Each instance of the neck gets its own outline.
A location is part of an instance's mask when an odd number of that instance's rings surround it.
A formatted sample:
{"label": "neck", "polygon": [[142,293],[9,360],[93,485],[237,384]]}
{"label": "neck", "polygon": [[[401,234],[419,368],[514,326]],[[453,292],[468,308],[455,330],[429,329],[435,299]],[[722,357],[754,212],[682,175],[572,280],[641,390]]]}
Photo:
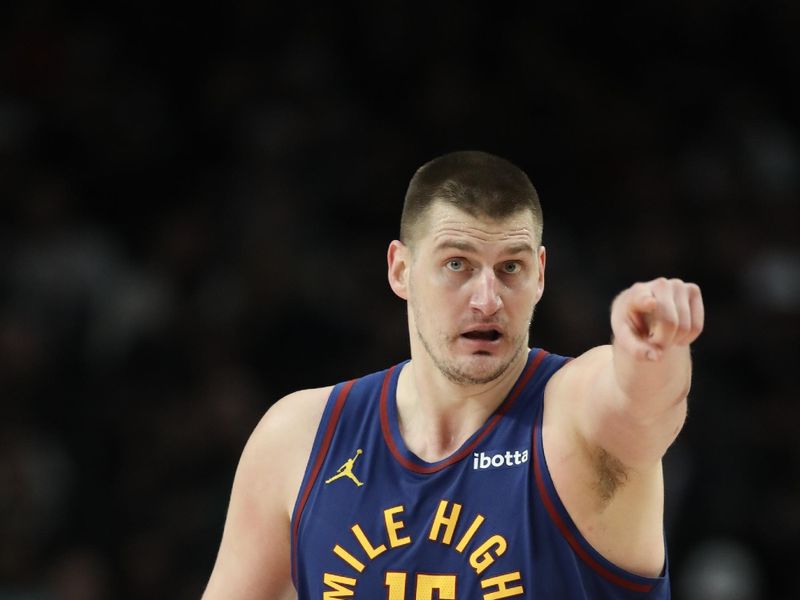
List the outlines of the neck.
{"label": "neck", "polygon": [[528,352],[523,348],[502,375],[490,382],[482,384],[458,384],[449,379],[429,360],[414,358],[400,373],[396,394],[400,430],[407,448],[422,459],[432,463],[450,455],[481,427],[507,396],[527,363]]}

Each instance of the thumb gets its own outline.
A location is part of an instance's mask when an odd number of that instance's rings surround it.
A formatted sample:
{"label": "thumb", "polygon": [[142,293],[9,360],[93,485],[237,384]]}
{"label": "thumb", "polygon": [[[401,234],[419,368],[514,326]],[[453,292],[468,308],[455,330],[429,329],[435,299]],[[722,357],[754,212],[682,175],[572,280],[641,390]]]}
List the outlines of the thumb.
{"label": "thumb", "polygon": [[635,312],[644,314],[648,314],[655,311],[657,304],[656,297],[650,292],[645,292],[636,295],[630,300],[629,309],[630,312]]}
{"label": "thumb", "polygon": [[646,292],[635,295],[630,299],[626,308],[627,317],[630,324],[636,334],[646,339],[650,332],[652,318],[657,308],[657,301],[654,295],[650,292]]}

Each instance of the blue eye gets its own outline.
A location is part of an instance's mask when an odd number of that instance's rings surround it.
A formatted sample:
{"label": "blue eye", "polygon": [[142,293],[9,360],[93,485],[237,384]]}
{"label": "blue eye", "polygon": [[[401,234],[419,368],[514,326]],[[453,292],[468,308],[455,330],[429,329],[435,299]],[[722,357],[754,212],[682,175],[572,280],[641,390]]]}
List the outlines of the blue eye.
{"label": "blue eye", "polygon": [[521,267],[520,263],[511,261],[511,262],[504,263],[503,268],[503,272],[511,274],[516,273],[520,271]]}
{"label": "blue eye", "polygon": [[446,264],[447,268],[452,271],[457,272],[464,270],[464,261],[460,259],[449,259]]}

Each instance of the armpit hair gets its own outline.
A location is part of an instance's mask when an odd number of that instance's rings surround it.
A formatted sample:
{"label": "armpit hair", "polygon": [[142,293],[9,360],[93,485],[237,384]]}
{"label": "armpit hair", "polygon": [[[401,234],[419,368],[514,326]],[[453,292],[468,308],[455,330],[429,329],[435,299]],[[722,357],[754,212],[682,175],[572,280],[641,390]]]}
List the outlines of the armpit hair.
{"label": "armpit hair", "polygon": [[608,503],[614,496],[617,490],[627,482],[628,476],[628,471],[624,464],[614,456],[603,449],[599,449],[594,460],[595,471],[597,478],[595,484],[600,500],[604,504]]}

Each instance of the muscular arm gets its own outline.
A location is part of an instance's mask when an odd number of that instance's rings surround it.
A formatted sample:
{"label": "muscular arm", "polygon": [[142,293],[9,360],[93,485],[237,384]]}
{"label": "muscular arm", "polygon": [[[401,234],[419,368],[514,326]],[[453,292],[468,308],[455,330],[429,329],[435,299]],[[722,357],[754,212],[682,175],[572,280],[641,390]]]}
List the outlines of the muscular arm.
{"label": "muscular arm", "polygon": [[658,279],[650,282],[637,284],[620,294],[612,304],[611,323],[614,336],[612,345],[595,350],[582,357],[585,384],[589,386],[584,394],[585,410],[579,414],[578,427],[587,440],[603,448],[630,469],[649,469],[658,463],[681,429],[686,415],[686,402],[691,382],[690,344],[701,334],[704,317],[702,300],[698,286],[677,280]]}
{"label": "muscular arm", "polygon": [[296,597],[290,575],[290,519],[316,431],[330,388],[324,388],[293,393],[273,405],[256,428],[245,446],[235,475],[227,517],[218,556],[206,590],[203,596],[204,600],[288,600]]}
{"label": "muscular arm", "polygon": [[703,304],[698,286],[677,280],[659,279],[635,285],[621,293],[612,304],[611,322],[614,339],[611,345],[594,348],[572,361],[554,376],[546,391],[544,433],[545,451],[556,488],[576,524],[589,542],[607,558],[624,568],[643,575],[657,576],[663,565],[663,485],[661,459],[683,426],[691,377],[690,343],[698,337],[703,327]]}

